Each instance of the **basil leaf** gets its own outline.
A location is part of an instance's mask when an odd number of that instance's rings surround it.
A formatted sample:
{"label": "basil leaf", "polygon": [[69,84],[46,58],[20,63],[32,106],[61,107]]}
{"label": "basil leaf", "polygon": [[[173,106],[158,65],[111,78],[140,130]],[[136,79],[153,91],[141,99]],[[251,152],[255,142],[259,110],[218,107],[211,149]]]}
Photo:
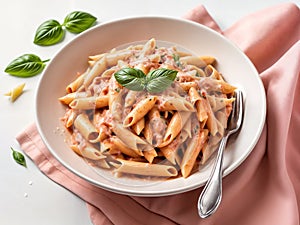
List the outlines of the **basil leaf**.
{"label": "basil leaf", "polygon": [[97,18],[90,14],[85,12],[78,11],[74,11],[66,16],[63,25],[68,31],[72,33],[80,33],[85,30],[89,28],[94,24],[97,19]]}
{"label": "basil leaf", "polygon": [[30,77],[38,74],[43,70],[45,66],[45,62],[50,61],[48,60],[42,61],[39,57],[33,54],[25,54],[15,59],[6,67],[5,72],[11,75],[21,77]]}
{"label": "basil leaf", "polygon": [[142,71],[138,69],[128,68],[123,68],[115,73],[114,76],[118,83],[127,88],[134,91],[140,91],[144,90],[145,86],[145,80],[146,76]]}
{"label": "basil leaf", "polygon": [[63,39],[65,32],[62,26],[58,21],[54,20],[49,20],[47,21],[46,21],[39,26],[35,34],[34,41],[35,44],[43,46],[47,46],[55,44],[59,42]]}
{"label": "basil leaf", "polygon": [[160,92],[164,90],[170,86],[175,79],[177,75],[178,71],[174,70],[171,70],[163,68],[153,70],[146,75],[142,71],[138,69],[128,68],[124,68],[115,73],[114,75],[117,81],[118,82],[123,86],[131,90],[137,91],[141,91],[145,90],[151,93],[155,93]]}
{"label": "basil leaf", "polygon": [[25,158],[23,154],[22,153],[15,150],[11,147],[10,147],[12,151],[12,154],[13,158],[15,161],[16,162],[21,165],[25,167],[27,167]]}
{"label": "basil leaf", "polygon": [[155,93],[160,92],[164,90],[170,86],[175,79],[178,72],[179,71],[166,69],[165,68],[161,68],[159,69],[153,70],[147,74],[146,79],[146,90],[151,93]]}

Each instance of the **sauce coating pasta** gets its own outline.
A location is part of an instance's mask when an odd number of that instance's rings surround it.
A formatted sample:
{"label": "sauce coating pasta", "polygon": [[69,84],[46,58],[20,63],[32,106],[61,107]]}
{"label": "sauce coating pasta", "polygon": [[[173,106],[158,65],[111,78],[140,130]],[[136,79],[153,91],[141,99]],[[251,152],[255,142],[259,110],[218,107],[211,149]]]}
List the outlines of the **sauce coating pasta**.
{"label": "sauce coating pasta", "polygon": [[[158,47],[156,41],[153,37],[144,44],[130,46],[124,49],[114,50],[89,57],[89,66],[85,72],[77,76],[72,83],[66,87],[66,95],[59,98],[60,102],[66,106],[66,112],[62,119],[65,126],[71,133],[70,148],[75,152],[97,166],[111,170],[120,175],[131,174],[139,176],[164,177],[190,176],[196,170],[198,165],[206,162],[217,148],[226,128],[228,118],[231,112],[235,87],[224,80],[223,76],[215,67],[216,59],[211,56],[195,56],[189,53],[180,51],[175,47]],[[146,74],[154,70],[162,68],[177,71],[176,78],[169,87],[162,91],[156,93],[131,90],[118,83],[114,75],[123,68],[130,68],[139,70]]]}

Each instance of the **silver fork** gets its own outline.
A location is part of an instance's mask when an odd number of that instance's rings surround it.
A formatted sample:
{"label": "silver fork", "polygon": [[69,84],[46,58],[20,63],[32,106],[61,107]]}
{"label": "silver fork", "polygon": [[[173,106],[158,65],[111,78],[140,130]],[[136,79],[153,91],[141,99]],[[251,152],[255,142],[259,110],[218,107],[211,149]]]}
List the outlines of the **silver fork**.
{"label": "silver fork", "polygon": [[243,96],[241,90],[235,90],[235,99],[232,110],[231,115],[228,121],[228,125],[226,131],[225,129],[225,134],[220,143],[217,153],[217,157],[211,174],[199,198],[198,203],[198,213],[201,218],[205,218],[209,216],[214,213],[217,209],[221,201],[222,197],[222,177],[223,171],[222,167],[223,159],[223,153],[227,143],[228,137],[239,130],[241,126],[242,122],[243,114]]}

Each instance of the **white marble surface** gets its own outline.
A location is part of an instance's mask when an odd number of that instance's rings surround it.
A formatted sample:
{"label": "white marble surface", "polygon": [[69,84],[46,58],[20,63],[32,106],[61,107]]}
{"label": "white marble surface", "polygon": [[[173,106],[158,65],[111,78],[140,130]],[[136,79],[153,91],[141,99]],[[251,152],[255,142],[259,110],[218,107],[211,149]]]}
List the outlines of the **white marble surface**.
{"label": "white marble surface", "polygon": [[[0,160],[0,224],[7,225],[92,225],[84,202],[76,196],[44,176],[30,160],[26,157],[28,166],[24,168],[15,163],[11,155],[11,146],[17,150],[22,151],[15,140],[15,136],[35,120],[35,93],[40,75],[26,79],[9,76],[4,71],[5,67],[16,57],[25,53],[34,53],[44,59],[51,58],[58,50],[76,36],[68,33],[64,41],[57,45],[49,47],[41,47],[33,44],[35,29],[43,22],[52,18],[62,21],[67,14],[75,10],[86,11],[97,17],[100,23],[123,17],[141,15],[163,15],[180,17],[195,6],[202,4],[215,19],[222,29],[225,29],[245,15],[264,8],[287,1],[279,0],[247,0],[243,1],[233,0],[220,1],[216,0],[156,0],[148,1],[126,0],[121,1],[113,0],[67,0],[12,0],[8,1],[0,0],[0,25],[1,29],[0,44]],[[3,94],[22,82],[26,82],[25,93],[12,104]],[[293,2],[300,6],[300,0],[288,1]]]}

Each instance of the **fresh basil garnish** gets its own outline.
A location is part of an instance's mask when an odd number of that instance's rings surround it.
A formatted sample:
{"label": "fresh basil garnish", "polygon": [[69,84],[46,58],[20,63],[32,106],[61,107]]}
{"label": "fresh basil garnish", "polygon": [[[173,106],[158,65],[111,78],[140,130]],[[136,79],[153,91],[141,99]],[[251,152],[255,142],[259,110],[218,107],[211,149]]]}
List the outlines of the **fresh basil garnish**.
{"label": "fresh basil garnish", "polygon": [[163,68],[156,69],[151,71],[146,75],[141,70],[132,68],[123,68],[115,73],[114,76],[118,83],[127,88],[134,91],[143,91],[143,90],[147,91],[151,93],[155,93],[160,92],[164,90],[171,85],[171,84],[175,79],[178,71],[174,70],[171,70]]}
{"label": "fresh basil garnish", "polygon": [[125,68],[118,71],[114,74],[115,78],[119,84],[120,83],[123,86],[131,90],[136,91],[140,91],[144,90],[145,86],[145,76],[146,76],[142,71],[138,69],[129,68]]}
{"label": "fresh basil garnish", "polygon": [[178,71],[166,69],[165,68],[162,68],[158,69],[150,71],[146,77],[146,84],[147,84],[146,88],[148,92],[157,93],[155,92],[160,92],[164,90],[172,84],[172,83],[175,79]]}
{"label": "fresh basil garnish", "polygon": [[16,160],[14,161],[21,165],[25,167],[27,167],[25,158],[23,154],[22,153],[15,150],[11,147],[13,159]]}
{"label": "fresh basil garnish", "polygon": [[44,68],[46,64],[45,63],[50,59],[42,61],[37,55],[31,54],[24,54],[15,59],[6,67],[5,72],[11,75],[21,77],[30,77],[38,74],[41,73]]}
{"label": "fresh basil garnish", "polygon": [[39,26],[35,34],[34,41],[35,44],[43,46],[47,46],[55,44],[61,41],[63,38],[65,34],[65,32],[62,26],[58,21],[54,20],[51,19],[46,21]]}
{"label": "fresh basil garnish", "polygon": [[90,14],[85,12],[78,11],[74,11],[66,16],[63,25],[68,31],[72,33],[80,33],[89,28],[94,24],[97,19],[97,18]]}

